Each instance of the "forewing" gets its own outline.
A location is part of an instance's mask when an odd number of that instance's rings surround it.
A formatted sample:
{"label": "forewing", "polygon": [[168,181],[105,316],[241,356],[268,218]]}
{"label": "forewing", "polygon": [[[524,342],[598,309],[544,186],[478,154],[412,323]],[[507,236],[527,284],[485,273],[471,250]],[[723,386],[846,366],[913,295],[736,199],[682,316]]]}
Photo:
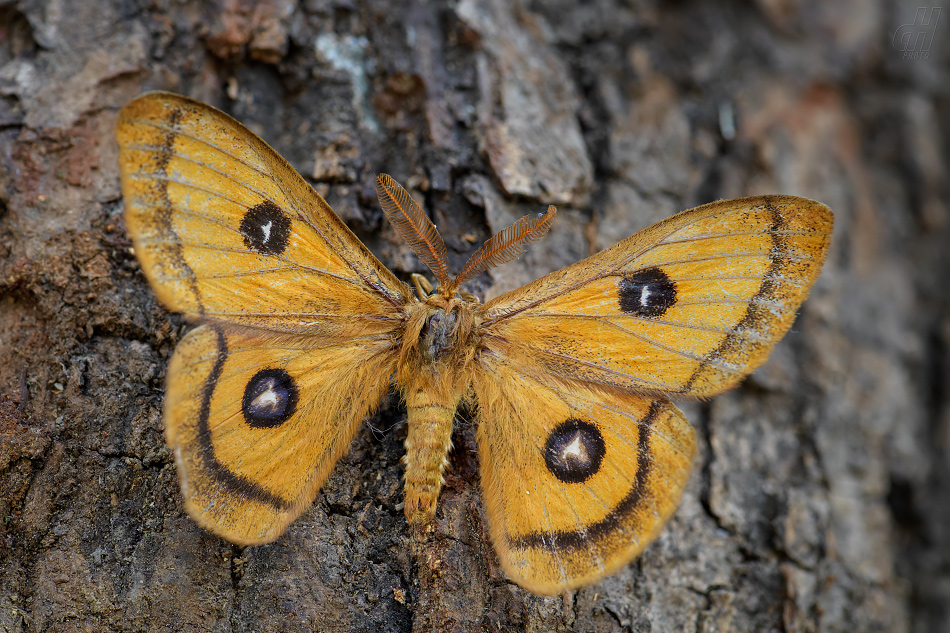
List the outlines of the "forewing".
{"label": "forewing", "polygon": [[120,169],[127,224],[139,261],[155,292],[167,308],[197,317],[252,325],[275,330],[346,336],[367,331],[390,331],[401,318],[400,312],[407,300],[405,287],[366,249],[325,202],[282,157],[241,124],[212,107],[169,93],[150,93],[135,100],[120,112],[116,133],[120,149]]}
{"label": "forewing", "polygon": [[830,209],[815,201],[787,196],[760,196],[717,202],[677,214],[585,260],[490,301],[477,313],[482,346],[539,376],[545,374],[647,394],[707,397],[733,386],[764,361],[775,342],[787,331],[820,271],[829,243],[833,220]]}
{"label": "forewing", "polygon": [[312,338],[242,329],[235,331],[216,325],[203,325],[191,331],[178,345],[168,371],[165,417],[167,440],[177,463],[187,510],[201,526],[233,542],[248,545],[272,541],[311,504],[319,488],[347,448],[363,417],[380,402],[395,369],[395,357],[388,340],[368,337],[325,345],[315,344]]}

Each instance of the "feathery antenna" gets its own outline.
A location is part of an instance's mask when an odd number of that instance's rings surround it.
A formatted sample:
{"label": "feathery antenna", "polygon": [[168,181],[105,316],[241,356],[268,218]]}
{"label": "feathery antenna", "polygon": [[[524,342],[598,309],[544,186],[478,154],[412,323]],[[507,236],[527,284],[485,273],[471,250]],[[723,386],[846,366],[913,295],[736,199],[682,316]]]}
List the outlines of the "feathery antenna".
{"label": "feathery antenna", "polygon": [[534,217],[528,216],[523,217],[499,233],[495,234],[478,249],[473,254],[466,265],[452,283],[455,288],[490,268],[512,260],[524,253],[526,245],[543,237],[551,227],[557,209],[553,205],[548,207],[547,211]]}
{"label": "feathery antenna", "polygon": [[426,265],[437,278],[441,286],[445,286],[448,281],[446,250],[444,242],[436,227],[405,189],[387,174],[380,174],[377,179],[377,193],[383,211],[396,230],[397,234],[409,245],[412,250]]}

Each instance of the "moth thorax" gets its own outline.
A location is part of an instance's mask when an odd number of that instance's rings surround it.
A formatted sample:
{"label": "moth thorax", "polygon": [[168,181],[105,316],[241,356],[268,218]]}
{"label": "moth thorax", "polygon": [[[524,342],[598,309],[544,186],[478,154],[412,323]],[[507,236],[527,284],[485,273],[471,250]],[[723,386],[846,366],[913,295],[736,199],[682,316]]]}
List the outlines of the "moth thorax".
{"label": "moth thorax", "polygon": [[456,338],[459,328],[459,317],[458,310],[453,308],[449,311],[439,308],[427,317],[420,333],[420,344],[419,348],[423,358],[429,362],[437,362],[448,351],[456,347]]}

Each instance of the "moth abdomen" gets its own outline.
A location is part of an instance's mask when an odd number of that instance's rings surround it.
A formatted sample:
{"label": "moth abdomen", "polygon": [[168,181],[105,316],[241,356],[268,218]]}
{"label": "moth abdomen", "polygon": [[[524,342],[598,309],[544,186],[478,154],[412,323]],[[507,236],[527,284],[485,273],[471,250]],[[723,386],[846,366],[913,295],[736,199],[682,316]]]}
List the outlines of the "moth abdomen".
{"label": "moth abdomen", "polygon": [[413,397],[407,398],[408,432],[405,442],[406,453],[403,458],[405,470],[405,514],[410,524],[426,523],[434,517],[438,497],[443,481],[443,474],[448,462],[448,454],[452,447],[451,436],[456,403],[439,403],[424,392],[417,392]]}

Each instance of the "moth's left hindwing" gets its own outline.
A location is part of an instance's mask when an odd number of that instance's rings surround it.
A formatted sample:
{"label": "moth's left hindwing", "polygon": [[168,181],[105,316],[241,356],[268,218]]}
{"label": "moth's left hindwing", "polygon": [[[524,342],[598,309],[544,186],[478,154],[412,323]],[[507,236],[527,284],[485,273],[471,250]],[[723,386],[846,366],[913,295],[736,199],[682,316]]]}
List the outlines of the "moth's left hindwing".
{"label": "moth's left hindwing", "polygon": [[247,545],[272,541],[313,502],[315,495],[350,442],[364,416],[375,407],[387,389],[396,364],[386,342],[362,339],[326,344],[300,336],[206,324],[191,331],[178,345],[169,368],[165,416],[167,438],[179,468],[186,508],[200,525],[234,542]]}
{"label": "moth's left hindwing", "polygon": [[404,324],[409,290],[366,249],[325,202],[274,150],[243,126],[214,108],[171,93],[150,93],[137,99],[121,110],[116,130],[126,223],[144,273],[164,306],[205,323],[184,337],[169,367],[165,419],[168,444],[175,454],[188,511],[204,527],[237,543],[252,544],[274,540],[313,500],[316,492],[348,445],[362,417],[377,404],[396,370],[396,334]]}

